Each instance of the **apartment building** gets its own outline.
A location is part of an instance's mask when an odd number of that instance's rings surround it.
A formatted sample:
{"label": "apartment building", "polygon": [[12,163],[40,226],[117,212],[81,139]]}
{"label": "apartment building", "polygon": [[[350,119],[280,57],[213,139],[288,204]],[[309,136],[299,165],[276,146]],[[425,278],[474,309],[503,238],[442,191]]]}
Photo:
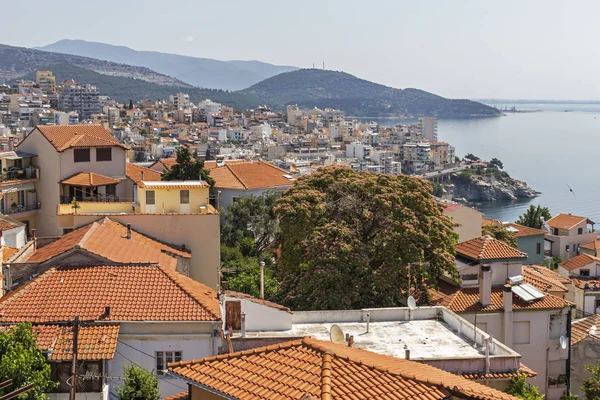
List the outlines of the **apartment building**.
{"label": "apartment building", "polygon": [[36,71],[36,83],[43,92],[48,94],[56,92],[55,77],[51,71]]}
{"label": "apartment building", "polygon": [[431,142],[438,142],[438,127],[437,118],[432,117],[428,117],[420,117],[418,123],[418,127],[424,140]]}
{"label": "apartment building", "polygon": [[77,83],[73,81],[68,81],[63,87],[58,99],[58,106],[61,111],[65,111],[67,112],[74,111],[78,113],[80,120],[88,120],[92,118],[93,114],[98,114],[102,112],[102,107],[99,98],[99,91],[95,86],[87,84],[83,85]]}
{"label": "apartment building", "polygon": [[550,256],[559,256],[564,259],[568,259],[579,255],[581,252],[580,246],[587,243],[594,241],[598,238],[598,234],[593,230],[594,222],[586,217],[571,215],[573,214],[558,214],[546,222],[550,231],[544,235],[547,243],[546,248],[546,254]]}

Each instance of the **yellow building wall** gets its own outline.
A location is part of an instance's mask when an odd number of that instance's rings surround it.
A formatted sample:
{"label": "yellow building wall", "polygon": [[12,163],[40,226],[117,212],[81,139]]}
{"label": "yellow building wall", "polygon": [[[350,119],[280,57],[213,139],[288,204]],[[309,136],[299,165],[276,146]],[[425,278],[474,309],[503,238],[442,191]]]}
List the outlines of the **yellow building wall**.
{"label": "yellow building wall", "polygon": [[140,206],[141,213],[149,213],[146,209],[146,191],[155,191],[155,199],[156,213],[160,214],[165,213],[182,213],[180,205],[180,190],[189,190],[189,213],[200,213],[200,206],[206,206],[209,202],[209,188],[183,189],[161,188],[138,188],[138,202]]}

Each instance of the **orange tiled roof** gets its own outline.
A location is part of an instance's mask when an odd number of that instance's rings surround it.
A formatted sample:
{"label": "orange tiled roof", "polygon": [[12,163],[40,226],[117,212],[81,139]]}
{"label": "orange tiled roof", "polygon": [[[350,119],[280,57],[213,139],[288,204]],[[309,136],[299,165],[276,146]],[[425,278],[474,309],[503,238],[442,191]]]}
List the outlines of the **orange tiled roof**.
{"label": "orange tiled roof", "polygon": [[191,258],[191,254],[148,237],[132,230],[131,239],[127,239],[127,227],[105,216],[104,219],[97,221],[68,233],[57,240],[35,251],[26,262],[33,263],[44,263],[73,249],[83,249],[104,258],[108,261],[118,263],[159,263],[164,266],[173,266],[177,261],[168,253],[184,258]]}
{"label": "orange tiled roof", "polygon": [[24,226],[25,224],[15,219],[8,216],[0,215],[0,231],[4,231],[20,227],[20,226]]}
{"label": "orange tiled roof", "polygon": [[286,186],[290,186],[294,183],[294,179],[288,179],[283,175],[289,175],[290,173],[271,164],[262,161],[250,162],[227,164],[221,167],[210,170],[210,175],[215,181],[214,187],[218,188],[239,189],[247,190]]}
{"label": "orange tiled roof", "polygon": [[158,160],[152,165],[154,165],[158,163],[162,164],[166,169],[170,169],[173,165],[177,164],[177,162],[175,158],[162,158]]}
{"label": "orange tiled roof", "polygon": [[5,296],[0,302],[0,322],[27,322],[42,323],[56,321],[66,321],[78,316],[84,320],[100,320],[105,311],[105,307],[110,306],[110,316],[102,319],[104,321],[215,321],[220,319],[220,305],[215,291],[204,285],[167,268],[153,265],[132,264],[119,266],[88,266],[51,268],[27,284]]}
{"label": "orange tiled roof", "polygon": [[[208,160],[204,162],[204,168],[210,170],[214,169],[218,167],[217,162],[216,160]],[[233,159],[231,160],[224,160],[224,165],[229,164],[243,163],[248,161],[241,159]]]}
{"label": "orange tiled roof", "polygon": [[498,220],[494,219],[486,218],[484,217],[482,220],[482,226],[503,225],[502,224],[502,222]]}
{"label": "orange tiled roof", "polygon": [[20,249],[16,248],[17,247],[8,246],[4,245],[6,246],[2,246],[2,262],[6,262],[16,254]]}
{"label": "orange tiled roof", "polygon": [[179,376],[215,391],[241,400],[252,399],[291,399],[310,398],[353,399],[443,399],[455,396],[476,399],[516,399],[507,394],[451,373],[420,363],[378,354],[363,350],[305,337],[302,339],[254,349],[189,361],[169,364],[170,375]]}
{"label": "orange tiled roof", "polygon": [[143,180],[150,181],[161,181],[161,174],[158,172],[149,168],[142,167],[131,163],[126,163],[126,176],[137,184],[138,182],[142,181],[142,172],[144,176]]}
{"label": "orange tiled roof", "polygon": [[547,221],[547,223],[551,228],[566,229],[570,229],[576,225],[586,220],[589,223],[593,223],[586,217],[577,216],[569,214],[558,214],[552,218]]}
{"label": "orange tiled roof", "polygon": [[587,254],[581,254],[559,264],[564,268],[569,271],[588,265],[594,262],[600,262],[600,258],[594,257]]}
{"label": "orange tiled roof", "polygon": [[[580,289],[585,290],[595,291],[593,286],[600,286],[600,280],[596,279],[592,279],[585,277],[573,276],[571,277],[570,278],[570,282],[576,287]],[[586,288],[586,283],[588,286],[587,290]]]}
{"label": "orange tiled roof", "polygon": [[508,223],[505,227],[510,227],[514,229],[516,229],[515,235],[517,238],[522,237],[532,236],[539,235],[544,235],[548,233],[548,231],[540,229],[533,228],[521,225],[514,223]]}
{"label": "orange tiled roof", "polygon": [[586,249],[596,252],[599,250],[600,250],[600,239],[596,239],[595,241],[589,242],[581,245],[580,247]]}
{"label": "orange tiled roof", "polygon": [[249,301],[269,307],[290,313],[292,313],[290,309],[286,307],[270,301],[257,298],[245,293],[226,290],[225,293],[226,296],[229,297],[248,300]]}
{"label": "orange tiled roof", "polygon": [[526,254],[504,243],[489,236],[484,236],[482,237],[473,239],[460,243],[455,246],[456,254],[471,259],[478,261],[500,259],[516,259],[527,258]]}
{"label": "orange tiled roof", "polygon": [[60,183],[73,186],[77,186],[92,187],[116,184],[120,183],[120,180],[99,174],[92,172],[79,172],[61,181]]}
{"label": "orange tiled roof", "polygon": [[119,143],[109,130],[104,129],[101,125],[60,125],[52,126],[48,125],[46,126],[36,126],[36,129],[40,131],[45,138],[53,145],[58,152],[62,152],[66,149],[80,147],[116,147],[127,148]]}
{"label": "orange tiled roof", "polygon": [[188,400],[189,393],[186,390],[185,392],[181,392],[168,397],[163,398],[162,400]]}
{"label": "orange tiled roof", "polygon": [[600,341],[600,336],[596,335],[590,335],[590,330],[592,326],[596,326],[598,330],[598,334],[600,334],[600,314],[595,314],[595,315],[585,318],[577,320],[572,323],[571,336],[571,346],[572,346],[589,337],[594,340]]}
{"label": "orange tiled roof", "polygon": [[[429,289],[432,298],[436,299],[435,305],[442,305],[454,312],[482,312],[503,311],[504,304],[503,291],[503,286],[498,286],[492,287],[491,300],[489,305],[484,307],[480,302],[479,288],[458,288],[447,284],[440,286],[439,290]],[[524,301],[517,296],[513,294],[513,311],[556,309],[560,309],[573,305],[565,300],[551,294],[546,294],[543,298],[529,302]]]}
{"label": "orange tiled roof", "polygon": [[537,376],[537,373],[532,370],[523,364],[521,364],[519,370],[512,372],[506,372],[482,374],[478,373],[464,374],[461,375],[466,379],[475,380],[506,380],[510,379],[523,377],[527,378],[531,378]]}
{"label": "orange tiled roof", "polygon": [[528,283],[543,292],[568,292],[568,288],[563,284],[564,280],[561,276],[545,267],[539,266],[522,266],[522,275],[525,283]]}
{"label": "orange tiled roof", "polygon": [[201,181],[139,181],[137,184],[138,187],[143,188],[159,189],[163,188],[168,189],[189,189],[208,188],[209,186],[207,182]]}

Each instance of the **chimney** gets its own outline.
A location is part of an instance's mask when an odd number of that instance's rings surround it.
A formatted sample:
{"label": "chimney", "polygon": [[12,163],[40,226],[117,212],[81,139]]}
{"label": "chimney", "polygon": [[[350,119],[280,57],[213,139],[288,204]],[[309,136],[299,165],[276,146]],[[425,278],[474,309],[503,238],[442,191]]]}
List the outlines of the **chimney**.
{"label": "chimney", "polygon": [[37,250],[37,243],[36,230],[35,228],[31,230],[33,242],[33,249],[34,251]]}
{"label": "chimney", "polygon": [[490,265],[482,264],[481,269],[479,281],[479,290],[480,302],[484,307],[490,305],[491,301],[491,290],[492,286],[491,277],[491,270]]}
{"label": "chimney", "polygon": [[125,226],[127,226],[127,239],[131,240],[131,224],[129,223]]}
{"label": "chimney", "polygon": [[141,171],[141,181],[144,181],[144,171]]}
{"label": "chimney", "polygon": [[405,358],[406,360],[410,360],[410,351],[409,349],[405,349]]}
{"label": "chimney", "polygon": [[513,306],[512,285],[506,284],[503,288],[504,312],[504,338],[503,343],[509,347],[512,347],[513,343]]}

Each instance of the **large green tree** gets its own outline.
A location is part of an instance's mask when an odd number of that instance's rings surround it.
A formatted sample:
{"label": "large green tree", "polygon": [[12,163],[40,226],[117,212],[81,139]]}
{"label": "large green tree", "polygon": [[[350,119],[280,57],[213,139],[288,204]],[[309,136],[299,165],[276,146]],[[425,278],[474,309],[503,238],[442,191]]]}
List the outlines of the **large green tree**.
{"label": "large green tree", "polygon": [[31,323],[23,323],[4,331],[0,333],[0,382],[12,379],[12,384],[4,389],[0,389],[0,395],[9,393],[26,385],[32,383],[34,384],[34,389],[20,396],[19,399],[26,400],[36,400],[47,399],[46,393],[56,387],[58,383],[51,381],[51,369],[42,352],[36,345],[37,335],[32,329]]}
{"label": "large green tree", "polygon": [[188,149],[182,146],[176,150],[176,159],[177,163],[170,168],[162,172],[161,180],[166,181],[174,181],[197,180],[201,179],[207,182],[212,187],[216,181],[209,175],[209,171],[204,168],[204,161],[193,158]]}
{"label": "large green tree", "polygon": [[525,377],[520,377],[511,379],[509,386],[506,391],[507,393],[519,398],[523,400],[544,400],[544,395],[540,394],[538,387],[526,383]]}
{"label": "large green tree", "polygon": [[516,223],[525,226],[538,229],[541,229],[543,225],[542,219],[546,221],[552,218],[552,216],[548,208],[549,207],[544,207],[531,205],[522,216],[520,216]]}
{"label": "large green tree", "polygon": [[488,225],[482,227],[482,235],[488,235],[511,246],[511,247],[518,248],[517,239],[515,233],[508,230],[504,225],[500,224],[494,224]]}
{"label": "large green tree", "polygon": [[119,399],[124,400],[161,400],[157,377],[150,372],[134,364],[124,366],[124,382],[123,386],[118,386],[116,389]]}
{"label": "large green tree", "polygon": [[427,297],[426,283],[435,283],[444,272],[456,276],[453,244],[457,241],[452,222],[442,214],[442,208],[431,195],[431,185],[423,179],[406,176],[355,172],[348,167],[332,166],[322,168],[310,175],[301,178],[278,200],[275,210],[279,217],[281,250],[278,271],[281,287],[281,302],[294,309],[349,309],[353,308],[397,306],[406,298],[409,284],[407,270],[410,263],[427,263],[411,268],[412,293],[421,292],[424,301]]}
{"label": "large green tree", "polygon": [[594,366],[583,366],[589,372],[589,376],[583,380],[583,383],[581,389],[583,392],[586,400],[600,400],[600,361]]}

